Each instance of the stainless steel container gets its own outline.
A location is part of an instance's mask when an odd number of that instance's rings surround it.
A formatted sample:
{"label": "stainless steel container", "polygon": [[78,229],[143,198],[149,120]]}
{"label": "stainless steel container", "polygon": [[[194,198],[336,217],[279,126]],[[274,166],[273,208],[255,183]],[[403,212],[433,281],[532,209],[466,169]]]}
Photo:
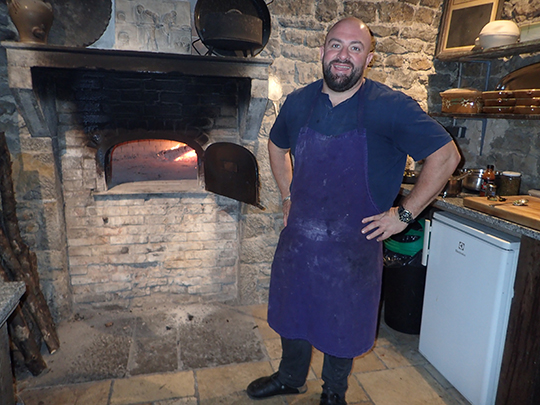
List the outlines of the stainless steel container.
{"label": "stainless steel container", "polygon": [[468,169],[469,174],[463,180],[462,184],[465,189],[472,191],[480,191],[482,186],[482,176],[486,169]]}

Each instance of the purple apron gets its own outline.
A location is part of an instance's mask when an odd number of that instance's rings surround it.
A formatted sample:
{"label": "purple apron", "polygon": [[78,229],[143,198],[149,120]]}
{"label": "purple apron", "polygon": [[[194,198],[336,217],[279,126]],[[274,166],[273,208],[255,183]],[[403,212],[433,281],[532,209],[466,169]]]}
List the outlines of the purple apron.
{"label": "purple apron", "polygon": [[367,239],[361,232],[363,218],[380,213],[372,200],[368,184],[366,131],[363,125],[363,96],[359,93],[358,120],[358,129],[333,136],[325,136],[308,127],[315,103],[312,107],[306,124],[300,131],[296,147],[294,177],[291,188],[292,205],[287,224],[280,236],[272,267],[268,311],[268,322],[275,331],[285,338],[307,340],[318,350],[337,357],[352,358],[367,352],[373,345],[376,334],[382,275],[382,243]]}

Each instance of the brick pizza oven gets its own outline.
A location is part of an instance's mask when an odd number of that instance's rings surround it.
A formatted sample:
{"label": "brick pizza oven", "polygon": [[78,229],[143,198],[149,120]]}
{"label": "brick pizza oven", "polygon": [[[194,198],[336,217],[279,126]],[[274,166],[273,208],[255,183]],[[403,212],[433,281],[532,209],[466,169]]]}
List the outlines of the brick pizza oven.
{"label": "brick pizza oven", "polygon": [[261,58],[219,57],[35,45],[5,42],[8,60],[9,83],[31,137],[47,139],[52,146],[54,159],[40,162],[40,169],[54,173],[55,182],[43,182],[40,191],[44,215],[58,216],[60,227],[46,230],[46,237],[34,243],[50,246],[65,246],[65,258],[49,258],[63,264],[51,284],[66,284],[65,291],[56,294],[56,306],[76,309],[114,304],[127,307],[134,301],[164,295],[178,302],[210,301],[253,302],[256,298],[247,296],[239,297],[240,256],[243,240],[239,224],[242,209],[260,210],[258,166],[254,154],[267,143],[259,144],[259,131],[267,105],[269,61]]}

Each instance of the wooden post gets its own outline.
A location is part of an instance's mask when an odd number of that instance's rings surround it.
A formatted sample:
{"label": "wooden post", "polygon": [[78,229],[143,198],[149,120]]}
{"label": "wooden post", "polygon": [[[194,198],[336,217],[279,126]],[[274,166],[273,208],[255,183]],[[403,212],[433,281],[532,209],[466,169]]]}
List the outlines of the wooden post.
{"label": "wooden post", "polygon": [[512,304],[497,394],[496,405],[535,405],[540,404],[540,298],[540,241],[528,237],[522,236]]}
{"label": "wooden post", "polygon": [[0,401],[0,405],[15,405],[12,372],[9,351],[9,339],[7,331],[7,322],[4,322],[0,329]]}

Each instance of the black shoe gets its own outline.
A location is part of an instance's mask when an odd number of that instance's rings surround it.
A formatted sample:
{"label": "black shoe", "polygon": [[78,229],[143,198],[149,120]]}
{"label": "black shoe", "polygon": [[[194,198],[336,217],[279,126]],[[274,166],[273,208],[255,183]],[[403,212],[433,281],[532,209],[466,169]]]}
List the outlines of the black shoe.
{"label": "black shoe", "polygon": [[344,398],[343,399],[340,395],[329,390],[325,390],[321,395],[320,401],[320,405],[347,405],[347,403]]}
{"label": "black shoe", "polygon": [[262,377],[250,383],[246,389],[248,396],[252,399],[260,399],[278,395],[298,394],[306,392],[307,388],[305,385],[299,388],[291,387],[281,383],[278,378],[278,374],[277,372],[268,377]]}

